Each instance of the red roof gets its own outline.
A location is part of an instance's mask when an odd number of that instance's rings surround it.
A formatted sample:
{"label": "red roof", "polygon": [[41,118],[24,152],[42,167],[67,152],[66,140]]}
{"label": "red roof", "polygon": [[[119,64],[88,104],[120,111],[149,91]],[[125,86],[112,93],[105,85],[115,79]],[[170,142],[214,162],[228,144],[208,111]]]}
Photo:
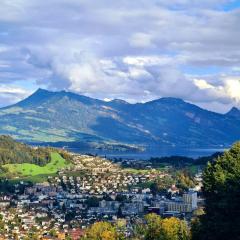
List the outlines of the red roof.
{"label": "red roof", "polygon": [[69,231],[69,233],[70,237],[74,240],[79,240],[80,237],[84,235],[84,231],[82,229],[78,228],[77,229],[73,229]]}

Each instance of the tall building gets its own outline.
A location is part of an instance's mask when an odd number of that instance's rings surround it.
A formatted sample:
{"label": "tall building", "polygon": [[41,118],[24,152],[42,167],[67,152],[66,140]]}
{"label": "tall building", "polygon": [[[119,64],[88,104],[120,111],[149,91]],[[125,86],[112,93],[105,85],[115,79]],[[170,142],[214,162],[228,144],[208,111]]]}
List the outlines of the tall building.
{"label": "tall building", "polygon": [[168,201],[170,202],[166,202],[166,205],[167,211],[185,213],[186,212],[192,212],[192,209],[190,204],[187,204],[183,202],[173,201]]}
{"label": "tall building", "polygon": [[186,212],[191,212],[196,209],[197,209],[197,193],[193,191],[189,191],[191,192],[184,193],[182,198],[174,199],[176,200],[166,201],[165,204],[167,211],[174,211],[182,213],[183,212],[188,213]]}
{"label": "tall building", "polygon": [[193,210],[197,208],[197,192],[189,191],[191,192],[184,193],[183,196],[183,202],[187,204],[190,204],[192,209]]}

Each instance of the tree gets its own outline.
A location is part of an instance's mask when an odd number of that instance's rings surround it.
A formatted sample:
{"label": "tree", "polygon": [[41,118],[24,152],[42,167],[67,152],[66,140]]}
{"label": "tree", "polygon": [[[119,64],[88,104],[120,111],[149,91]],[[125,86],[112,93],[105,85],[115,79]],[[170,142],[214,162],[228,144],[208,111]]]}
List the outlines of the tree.
{"label": "tree", "polygon": [[177,218],[172,217],[172,218],[161,219],[161,217],[153,213],[152,213],[145,216],[146,223],[145,228],[145,235],[144,239],[147,240],[189,240],[190,236],[188,228],[185,222]]}
{"label": "tree", "polygon": [[159,188],[158,190],[158,184],[156,182],[152,182],[154,183],[151,183],[150,187],[151,193],[155,196],[158,192]]}
{"label": "tree", "polygon": [[156,240],[160,239],[161,233],[162,222],[161,218],[157,214],[151,213],[145,216],[146,223],[145,238],[143,239],[150,240]]}
{"label": "tree", "polygon": [[114,240],[118,239],[117,236],[117,232],[113,225],[107,222],[95,222],[86,232],[86,239],[91,240]]}
{"label": "tree", "polygon": [[145,239],[146,231],[146,225],[145,225],[142,223],[137,223],[139,224],[134,224],[133,227],[133,235],[131,239],[136,240],[141,240]]}
{"label": "tree", "polygon": [[167,218],[162,221],[162,224],[163,240],[188,240],[189,238],[189,232],[187,226],[185,222],[173,217],[171,218]]}
{"label": "tree", "polygon": [[[50,149],[46,148],[32,148],[22,143],[20,143],[14,140],[10,136],[0,135],[0,164],[3,165],[9,163],[19,163],[17,164],[26,163],[33,163],[42,166],[50,162],[51,158],[50,153],[51,153]],[[2,172],[6,172],[7,170],[2,167],[1,170]]]}
{"label": "tree", "polygon": [[233,239],[235,240],[240,239],[240,210],[239,206],[240,200],[240,142],[238,142],[228,151],[211,163],[208,163],[203,175],[203,193],[205,197],[205,214],[201,216],[198,221],[196,219],[192,229],[193,239],[208,240],[223,240],[227,239],[229,240]]}
{"label": "tree", "polygon": [[57,236],[57,233],[55,229],[51,229],[49,232],[50,236],[55,237]]}
{"label": "tree", "polygon": [[187,189],[192,188],[196,185],[195,184],[189,173],[186,171],[180,171],[177,175],[177,181],[176,186],[184,191],[185,190],[189,190]]}
{"label": "tree", "polygon": [[167,193],[167,189],[171,187],[171,186],[174,182],[174,181],[171,177],[167,176],[163,176],[165,177],[157,178],[152,184],[151,182],[150,189],[153,195],[156,195],[158,193],[162,194],[166,194]]}
{"label": "tree", "polygon": [[85,204],[86,203],[88,207],[98,207],[99,206],[99,202],[100,200],[96,197],[92,196],[94,197],[90,197],[86,200]]}

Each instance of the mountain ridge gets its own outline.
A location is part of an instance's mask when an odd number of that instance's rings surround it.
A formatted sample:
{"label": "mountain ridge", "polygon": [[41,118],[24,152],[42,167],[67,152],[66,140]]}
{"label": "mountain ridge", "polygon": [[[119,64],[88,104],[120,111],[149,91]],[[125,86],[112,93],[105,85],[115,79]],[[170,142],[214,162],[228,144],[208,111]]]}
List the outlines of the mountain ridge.
{"label": "mountain ridge", "polygon": [[105,101],[65,91],[54,92],[42,89],[38,89],[37,91],[25,99],[13,105],[0,109],[0,134],[7,134],[12,136],[17,139],[30,142],[89,142],[94,144],[101,143],[113,144],[144,145],[191,146],[197,147],[206,146],[228,146],[240,138],[240,115],[236,114],[239,110],[234,109],[226,114],[212,112],[178,98],[165,97],[144,103],[129,103],[120,99],[116,99],[109,101]]}
{"label": "mountain ridge", "polygon": [[40,93],[41,94],[46,96],[49,95],[55,96],[57,95],[74,96],[80,100],[84,100],[97,101],[105,104],[114,103],[124,104],[131,105],[136,105],[140,104],[140,105],[157,103],[160,102],[183,103],[191,105],[203,110],[206,111],[213,113],[222,115],[226,115],[232,112],[232,111],[236,112],[237,110],[240,114],[240,110],[237,107],[233,106],[229,111],[225,113],[221,113],[209,110],[192,103],[176,97],[163,97],[144,102],[141,102],[131,103],[125,100],[116,98],[109,101],[102,100],[100,99],[94,98],[68,91],[64,90],[58,91],[52,91],[41,88],[38,88],[38,89],[26,98],[14,104],[10,105],[0,108],[0,110],[3,109],[18,105],[32,97],[34,97]]}

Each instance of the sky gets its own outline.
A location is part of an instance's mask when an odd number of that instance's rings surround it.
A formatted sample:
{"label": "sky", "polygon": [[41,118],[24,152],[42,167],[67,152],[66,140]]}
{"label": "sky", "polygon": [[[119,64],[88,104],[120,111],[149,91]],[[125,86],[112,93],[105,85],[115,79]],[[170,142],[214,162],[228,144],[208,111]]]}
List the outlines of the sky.
{"label": "sky", "polygon": [[240,0],[123,0],[116,1],[109,0],[1,0],[0,9],[0,106],[6,106],[14,103],[33,93],[38,87],[54,91],[64,90],[86,95],[91,97],[108,100],[117,98],[132,102],[143,102],[163,97],[176,97],[216,112],[226,113],[232,106],[240,107]]}

